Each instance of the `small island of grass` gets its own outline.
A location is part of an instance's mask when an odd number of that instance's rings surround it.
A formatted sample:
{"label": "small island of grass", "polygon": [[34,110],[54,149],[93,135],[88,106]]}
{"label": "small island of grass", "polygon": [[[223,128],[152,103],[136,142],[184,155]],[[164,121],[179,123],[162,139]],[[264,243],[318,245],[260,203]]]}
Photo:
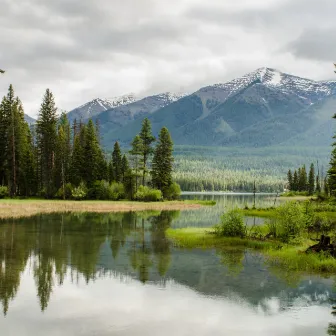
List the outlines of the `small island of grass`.
{"label": "small island of grass", "polygon": [[[310,273],[332,273],[336,271],[336,259],[330,254],[326,252],[316,253],[308,252],[310,246],[317,243],[318,237],[322,234],[328,235],[335,242],[335,228],[336,222],[326,215],[326,212],[319,212],[309,205],[291,201],[276,208],[244,210],[232,210],[222,216],[221,223],[211,228],[199,228],[167,229],[167,236],[179,247],[193,249],[191,248],[213,249],[224,251],[228,249],[251,249],[259,251],[263,254],[269,264],[282,267],[288,271],[302,271]],[[264,225],[248,227],[244,225],[243,215],[257,214],[261,217],[268,217],[269,219]]]}

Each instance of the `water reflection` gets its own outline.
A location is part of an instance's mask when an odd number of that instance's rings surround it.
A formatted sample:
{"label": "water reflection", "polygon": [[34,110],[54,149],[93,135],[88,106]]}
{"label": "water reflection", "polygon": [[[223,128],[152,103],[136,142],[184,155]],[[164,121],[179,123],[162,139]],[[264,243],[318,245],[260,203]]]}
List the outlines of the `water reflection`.
{"label": "water reflection", "polygon": [[[326,334],[331,319],[329,299],[333,296],[333,279],[325,279],[318,277],[297,275],[289,280],[282,270],[270,268],[259,253],[243,250],[197,250],[187,251],[175,248],[166,237],[165,230],[178,222],[184,214],[163,211],[155,212],[112,214],[78,214],[42,215],[30,218],[0,222],[0,299],[5,317],[0,317],[1,331],[16,330],[11,334],[44,335],[48,328],[55,328],[57,334],[107,335],[114,331],[119,335],[156,335],[159,331],[163,335],[195,334],[200,335],[221,334],[227,332],[231,335],[245,335],[248,329],[255,335],[310,335]],[[27,332],[17,323],[18,319],[23,319],[29,328]],[[246,321],[246,328],[239,323],[238,315]],[[183,334],[178,326],[185,328],[189,331]],[[38,300],[40,314],[36,309],[36,296]],[[328,332],[332,334],[334,326],[330,324]],[[288,325],[279,329],[285,321]],[[77,331],[80,324],[82,333]]]}

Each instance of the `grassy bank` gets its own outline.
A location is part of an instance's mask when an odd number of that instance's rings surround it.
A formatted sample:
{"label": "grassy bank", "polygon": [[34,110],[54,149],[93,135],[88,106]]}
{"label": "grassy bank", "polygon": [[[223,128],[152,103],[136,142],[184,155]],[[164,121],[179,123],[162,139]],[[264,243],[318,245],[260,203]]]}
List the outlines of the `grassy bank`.
{"label": "grassy bank", "polygon": [[156,210],[176,210],[197,209],[203,206],[213,205],[213,202],[209,201],[192,200],[184,201],[147,202],[119,201],[71,201],[53,200],[31,199],[22,200],[2,199],[0,202],[0,218],[16,218],[32,216],[38,214],[69,212],[93,212],[98,213],[121,212],[133,211]]}
{"label": "grassy bank", "polygon": [[249,248],[261,251],[265,255],[267,262],[271,265],[282,267],[288,271],[302,271],[312,273],[332,273],[336,271],[336,259],[323,254],[306,254],[304,252],[309,245],[317,243],[307,240],[296,246],[282,243],[275,240],[263,241],[251,239],[232,238],[224,237],[219,237],[213,234],[209,228],[186,228],[184,229],[167,229],[167,235],[178,247],[192,249],[192,248],[213,249],[211,248],[219,249],[234,248],[238,249],[243,248]]}

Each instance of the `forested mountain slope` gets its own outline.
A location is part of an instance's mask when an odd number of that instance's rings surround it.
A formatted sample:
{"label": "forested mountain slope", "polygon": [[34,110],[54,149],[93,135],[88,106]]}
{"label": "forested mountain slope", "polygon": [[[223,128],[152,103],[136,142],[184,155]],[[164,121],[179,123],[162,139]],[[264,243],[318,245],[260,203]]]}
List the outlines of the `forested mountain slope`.
{"label": "forested mountain slope", "polygon": [[[173,102],[153,113],[142,111],[138,116],[148,116],[152,123],[154,133],[157,134],[160,128],[165,126],[170,129],[174,142],[181,145],[236,146],[260,147],[281,144],[290,140],[303,142],[306,138],[317,138],[323,126],[333,115],[332,109],[336,107],[335,101],[336,93],[336,81],[317,82],[282,73],[273,69],[263,68],[224,84],[218,84],[206,87],[190,95]],[[126,146],[132,140],[132,136],[140,130],[142,117],[131,119],[123,125],[111,116],[109,123],[114,124],[108,131],[104,130],[104,111],[100,116],[104,145],[109,146],[114,141],[118,140]],[[326,140],[319,139],[319,145],[329,145],[333,128],[329,126],[322,136]],[[122,109],[127,109],[129,105],[125,105]]]}

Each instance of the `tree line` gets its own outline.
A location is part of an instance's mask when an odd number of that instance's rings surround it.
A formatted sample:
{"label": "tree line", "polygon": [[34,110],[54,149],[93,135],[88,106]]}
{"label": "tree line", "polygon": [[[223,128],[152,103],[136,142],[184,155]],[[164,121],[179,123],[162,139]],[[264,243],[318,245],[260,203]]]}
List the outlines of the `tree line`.
{"label": "tree line", "polygon": [[123,198],[145,200],[173,199],[178,197],[180,193],[180,187],[172,180],[173,168],[173,144],[168,128],[162,127],[157,140],[152,133],[150,122],[147,118],[143,120],[141,131],[132,142],[130,152],[122,154],[118,141],[116,142],[111,155],[107,155],[100,144],[99,125],[90,120],[86,123],[75,120],[71,126],[65,113],[58,116],[54,98],[52,93],[48,88],[44,95],[36,124],[30,127],[25,120],[23,106],[19,98],[15,96],[13,88],[10,84],[7,95],[3,98],[0,107],[0,197],[7,194],[11,197],[24,196],[24,197],[39,196],[47,198],[78,199],[119,199]]}
{"label": "tree line", "polygon": [[321,188],[320,175],[315,173],[315,168],[313,163],[310,167],[308,174],[304,165],[293,172],[290,169],[287,174],[287,183],[288,181],[287,187],[290,191],[297,192],[305,192],[309,195],[313,195],[315,193],[321,193]]}

